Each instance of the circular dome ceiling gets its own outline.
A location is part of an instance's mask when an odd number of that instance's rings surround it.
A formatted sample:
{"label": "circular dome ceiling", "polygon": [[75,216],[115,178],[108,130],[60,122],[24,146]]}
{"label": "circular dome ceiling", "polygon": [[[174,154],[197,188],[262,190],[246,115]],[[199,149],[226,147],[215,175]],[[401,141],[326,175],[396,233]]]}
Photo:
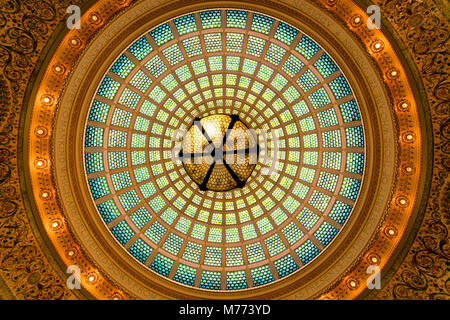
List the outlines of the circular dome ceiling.
{"label": "circular dome ceiling", "polygon": [[[363,177],[365,153],[364,134],[358,106],[345,76],[329,55],[312,39],[287,23],[255,12],[217,9],[187,14],[157,26],[131,44],[116,60],[99,84],[91,105],[85,131],[84,158],[88,185],[99,214],[112,234],[128,253],[153,272],[184,285],[210,290],[239,290],[269,284],[299,271],[326,249],[343,227],[357,200]],[[226,185],[225,178],[216,180],[217,187],[205,190],[192,177],[181,162],[173,160],[173,152],[183,143],[176,138],[176,131],[190,129],[196,120],[212,115],[237,115],[249,129],[267,132],[267,140],[260,147],[265,150],[242,189]]]}

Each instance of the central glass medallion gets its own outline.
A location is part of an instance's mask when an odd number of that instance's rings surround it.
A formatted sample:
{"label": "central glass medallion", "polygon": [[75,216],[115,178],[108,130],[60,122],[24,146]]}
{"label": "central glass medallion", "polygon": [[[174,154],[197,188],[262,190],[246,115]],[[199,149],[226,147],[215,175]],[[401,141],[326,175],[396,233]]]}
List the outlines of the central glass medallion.
{"label": "central glass medallion", "polygon": [[200,190],[224,191],[244,187],[247,180],[253,171],[258,160],[259,148],[257,136],[255,130],[249,128],[240,120],[238,115],[228,115],[218,114],[195,119],[193,124],[183,137],[179,156],[187,173],[194,182],[198,185]]}

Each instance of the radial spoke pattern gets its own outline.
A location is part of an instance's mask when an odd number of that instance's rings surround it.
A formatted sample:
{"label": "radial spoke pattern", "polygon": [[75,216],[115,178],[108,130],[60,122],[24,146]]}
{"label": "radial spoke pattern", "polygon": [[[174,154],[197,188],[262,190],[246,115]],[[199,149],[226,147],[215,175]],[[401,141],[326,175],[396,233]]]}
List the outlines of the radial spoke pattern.
{"label": "radial spoke pattern", "polygon": [[[183,137],[181,149],[177,160],[182,161],[185,169],[190,177],[198,184],[201,191],[213,190],[214,191],[227,191],[236,187],[242,188],[255,167],[259,149],[255,135],[250,131],[246,125],[241,122],[238,115],[233,114],[231,115],[214,115],[206,117],[202,119],[195,119],[193,125],[190,129]],[[202,121],[206,123],[208,128],[203,127]],[[247,146],[249,146],[245,149],[238,149]],[[230,160],[229,154],[233,156]],[[208,144],[205,147],[205,140]],[[244,145],[239,146],[239,142]],[[235,156],[240,154],[240,158]]]}
{"label": "radial spoke pattern", "polygon": [[[345,223],[358,197],[364,168],[365,144],[359,109],[346,78],[330,57],[318,44],[298,30],[280,21],[257,13],[235,10],[209,10],[186,15],[157,26],[137,40],[115,61],[99,85],[87,119],[85,137],[85,166],[90,190],[99,213],[115,238],[137,260],[159,275],[185,285],[211,290],[237,290],[268,284],[298,271],[322,252],[336,236]],[[173,139],[177,129],[189,129],[195,119],[218,114],[238,115],[249,127],[268,130],[268,142],[275,132],[279,139],[278,161],[258,162],[244,187],[222,192],[202,191],[188,175],[183,165],[172,161],[172,153],[177,144]],[[276,173],[265,175],[261,172],[272,164]]]}

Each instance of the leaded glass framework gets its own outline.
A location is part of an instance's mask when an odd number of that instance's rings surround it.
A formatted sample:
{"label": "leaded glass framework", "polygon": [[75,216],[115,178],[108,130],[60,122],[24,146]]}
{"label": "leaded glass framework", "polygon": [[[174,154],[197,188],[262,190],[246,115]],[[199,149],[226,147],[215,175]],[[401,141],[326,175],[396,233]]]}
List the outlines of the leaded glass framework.
{"label": "leaded glass framework", "polygon": [[[328,246],[344,226],[357,200],[364,172],[365,146],[364,132],[357,101],[345,76],[329,55],[311,38],[288,24],[258,13],[236,10],[209,10],[186,15],[157,26],[134,42],[112,65],[100,84],[92,102],[85,133],[85,165],[88,185],[100,215],[118,242],[138,261],[159,275],[185,285],[210,290],[238,290],[270,284],[295,272],[299,272]],[[172,162],[173,136],[176,129],[190,129],[195,119],[219,114],[236,115],[251,128],[277,131],[279,138],[279,158],[275,173],[268,175],[261,174],[267,163],[257,163],[245,186],[221,192],[199,189],[182,165]]]}

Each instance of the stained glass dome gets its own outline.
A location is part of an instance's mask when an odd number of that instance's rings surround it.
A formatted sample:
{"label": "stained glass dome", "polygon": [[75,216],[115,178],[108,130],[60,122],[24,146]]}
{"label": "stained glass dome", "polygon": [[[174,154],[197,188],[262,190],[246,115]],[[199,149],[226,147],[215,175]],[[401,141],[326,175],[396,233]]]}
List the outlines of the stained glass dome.
{"label": "stained glass dome", "polygon": [[[363,176],[365,151],[364,134],[357,101],[345,76],[329,55],[314,40],[295,28],[279,20],[254,12],[224,9],[191,13],[174,19],[154,28],[131,44],[115,61],[99,85],[86,122],[84,159],[88,185],[99,214],[115,239],[129,254],[152,272],[183,285],[209,290],[239,290],[271,284],[302,269],[327,248],[345,224],[357,200]],[[270,140],[277,136],[277,157],[267,161],[259,159],[243,187],[223,191],[201,190],[182,164],[174,161],[172,155],[177,143],[173,138],[177,130],[191,128],[195,119],[212,115],[236,115],[250,128],[268,130]]]}

